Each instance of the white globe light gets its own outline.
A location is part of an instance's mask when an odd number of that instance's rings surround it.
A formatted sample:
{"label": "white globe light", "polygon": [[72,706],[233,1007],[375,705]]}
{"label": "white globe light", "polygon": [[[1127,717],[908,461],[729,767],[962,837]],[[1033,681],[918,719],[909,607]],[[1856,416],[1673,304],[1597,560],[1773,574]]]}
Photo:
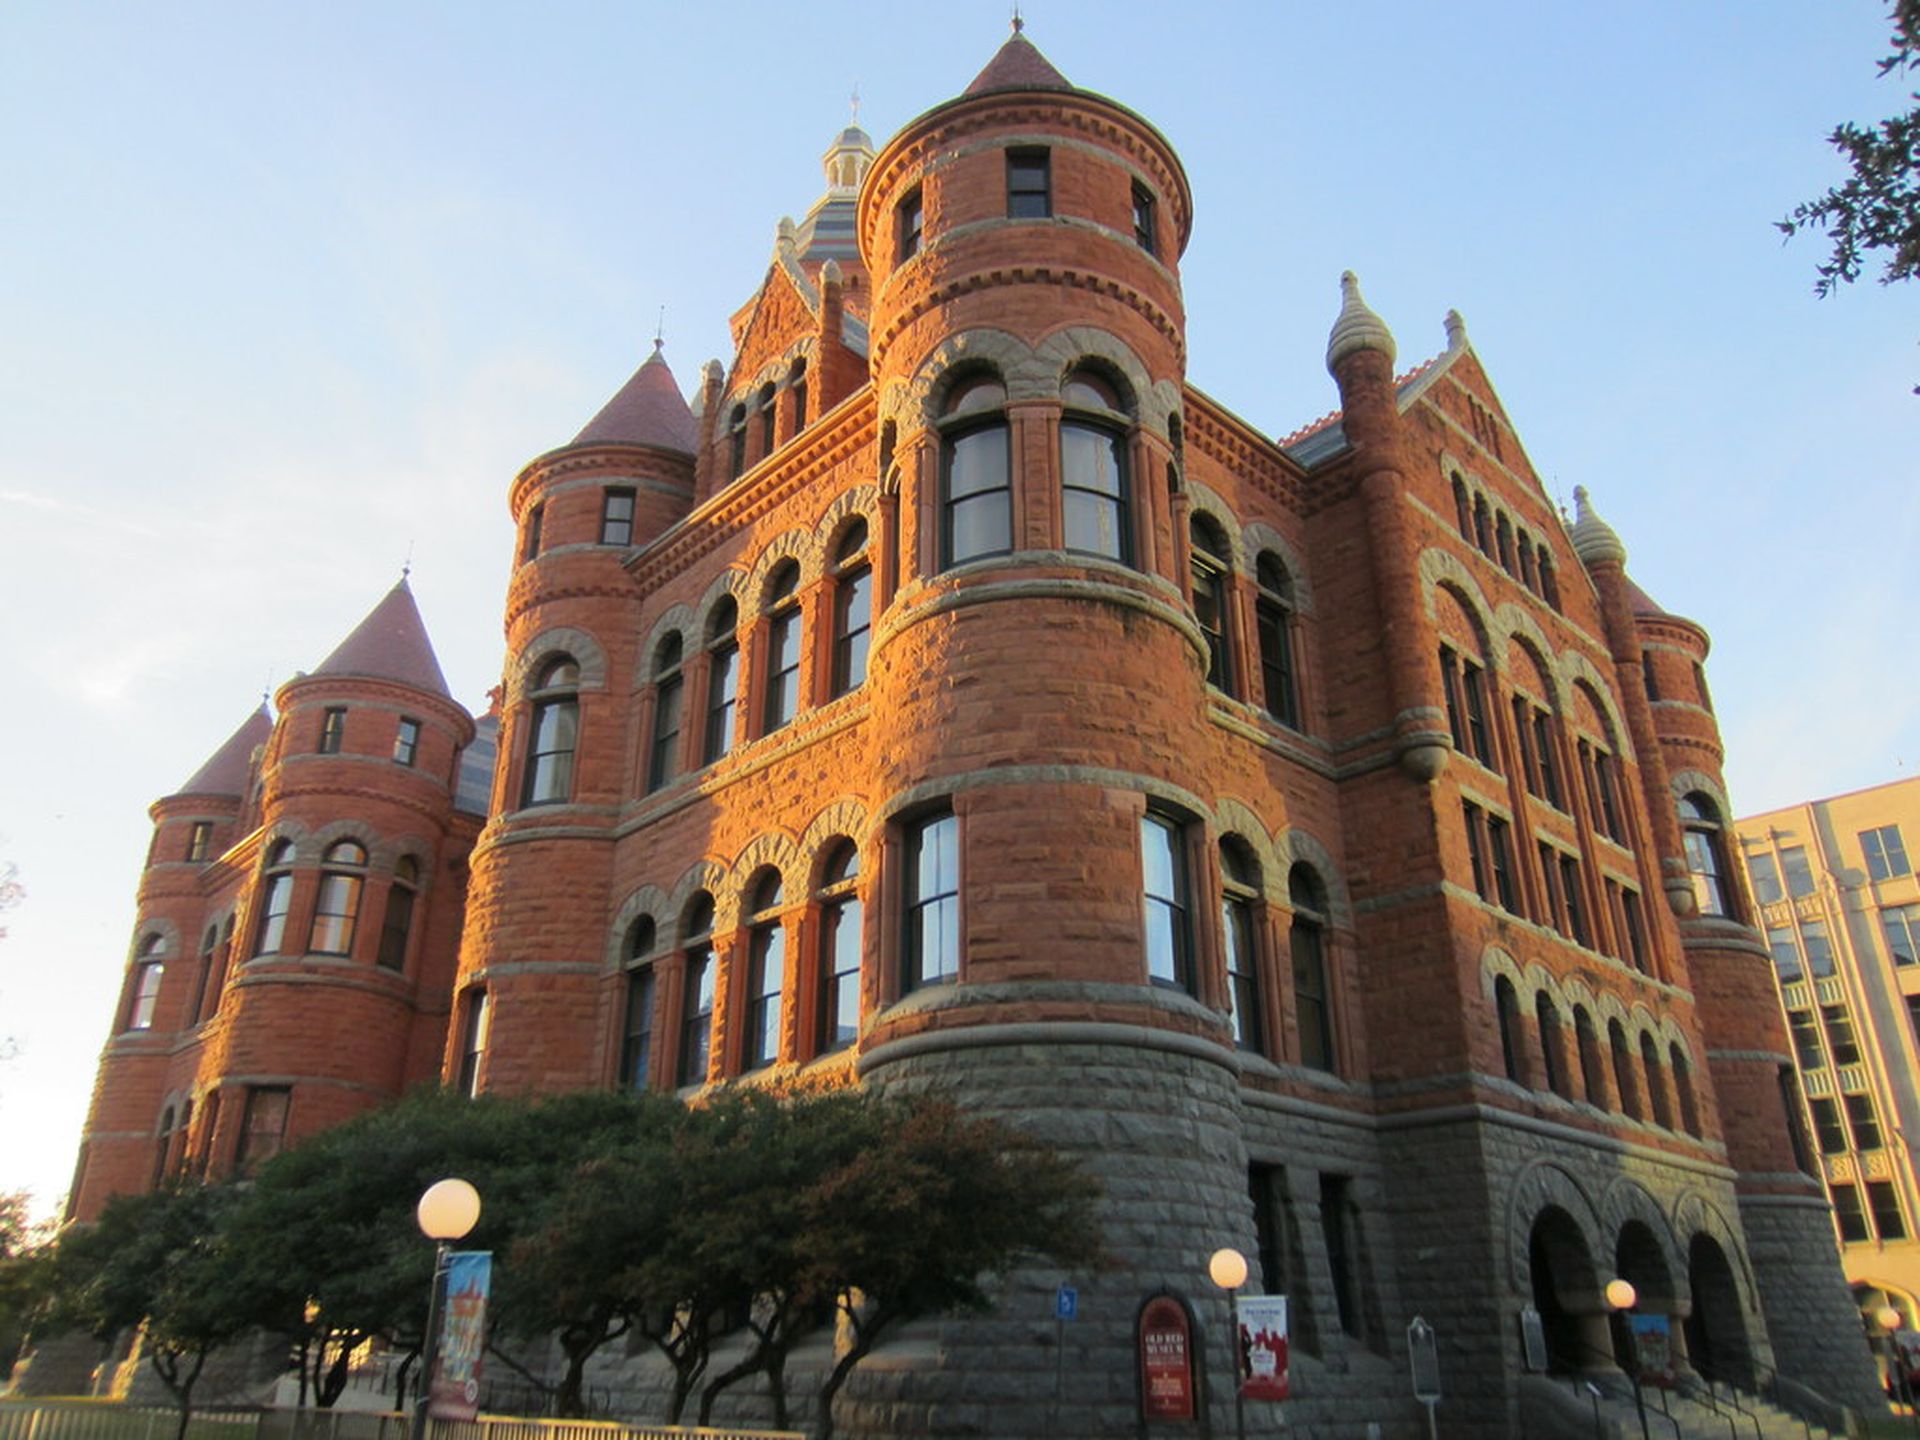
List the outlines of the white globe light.
{"label": "white globe light", "polygon": [[1637,1301],[1637,1292],[1632,1283],[1623,1278],[1615,1278],[1606,1285],[1604,1295],[1607,1303],[1613,1310],[1628,1310],[1633,1308]]}
{"label": "white globe light", "polygon": [[438,1241],[458,1240],[468,1234],[477,1222],[481,1211],[481,1201],[477,1190],[467,1181],[457,1178],[447,1178],[434,1183],[422,1195],[417,1206],[417,1218],[420,1230],[429,1238]]}
{"label": "white globe light", "polygon": [[1246,1281],[1249,1273],[1246,1258],[1238,1251],[1230,1247],[1220,1249],[1213,1253],[1208,1262],[1208,1273],[1214,1284],[1223,1289],[1233,1291],[1241,1287]]}
{"label": "white globe light", "polygon": [[1882,1307],[1875,1312],[1875,1319],[1878,1325],[1884,1330],[1890,1332],[1902,1329],[1902,1316],[1896,1308],[1889,1305]]}

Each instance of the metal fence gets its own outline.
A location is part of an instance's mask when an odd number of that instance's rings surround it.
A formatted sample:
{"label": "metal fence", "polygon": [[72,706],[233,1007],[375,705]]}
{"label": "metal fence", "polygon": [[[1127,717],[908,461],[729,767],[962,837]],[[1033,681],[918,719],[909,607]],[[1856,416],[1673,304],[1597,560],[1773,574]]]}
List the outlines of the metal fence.
{"label": "metal fence", "polygon": [[[111,1401],[67,1400],[0,1401],[0,1440],[173,1440],[179,1413],[168,1407],[134,1407]],[[392,1412],[354,1412],[308,1409],[194,1413],[186,1440],[407,1440],[408,1416]],[[484,1415],[472,1422],[432,1421],[430,1440],[805,1440],[798,1432],[635,1425],[612,1421],[550,1420]]]}

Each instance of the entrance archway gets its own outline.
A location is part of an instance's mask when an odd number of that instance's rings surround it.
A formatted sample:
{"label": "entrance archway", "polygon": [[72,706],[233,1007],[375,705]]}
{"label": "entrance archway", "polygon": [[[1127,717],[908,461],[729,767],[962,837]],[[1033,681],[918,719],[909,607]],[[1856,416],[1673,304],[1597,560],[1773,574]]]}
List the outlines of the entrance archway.
{"label": "entrance archway", "polygon": [[1756,1380],[1739,1291],[1732,1266],[1719,1243],[1705,1233],[1695,1233],[1688,1246],[1688,1272],[1693,1305],[1684,1325],[1691,1366],[1702,1376],[1752,1390]]}
{"label": "entrance archway", "polygon": [[1599,1279],[1586,1239],[1570,1214],[1557,1206],[1548,1206],[1535,1218],[1529,1236],[1529,1266],[1532,1300],[1541,1317],[1551,1372],[1564,1374],[1584,1370],[1607,1358],[1597,1352],[1591,1322],[1602,1310]]}
{"label": "entrance archway", "polygon": [[[1671,1315],[1677,1307],[1672,1275],[1664,1252],[1652,1230],[1643,1220],[1628,1220],[1620,1229],[1615,1252],[1616,1275],[1632,1283],[1637,1295],[1634,1310],[1643,1315]],[[1637,1373],[1639,1369],[1630,1327],[1624,1314],[1610,1311],[1609,1325],[1615,1357],[1622,1366]]]}

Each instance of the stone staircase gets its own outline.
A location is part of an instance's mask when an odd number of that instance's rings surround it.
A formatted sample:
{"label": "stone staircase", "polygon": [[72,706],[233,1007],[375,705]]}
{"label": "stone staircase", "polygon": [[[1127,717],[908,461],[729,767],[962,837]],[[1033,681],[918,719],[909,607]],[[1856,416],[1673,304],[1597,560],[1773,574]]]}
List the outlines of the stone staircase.
{"label": "stone staircase", "polygon": [[[1718,1386],[1712,1392],[1695,1380],[1682,1388],[1665,1390],[1648,1385],[1643,1392],[1648,1440],[1847,1440],[1846,1432],[1807,1421],[1755,1395]],[[1529,1440],[1641,1440],[1642,1430],[1631,1381],[1617,1371],[1611,1375],[1593,1374],[1572,1379],[1529,1376],[1523,1384],[1523,1411]]]}

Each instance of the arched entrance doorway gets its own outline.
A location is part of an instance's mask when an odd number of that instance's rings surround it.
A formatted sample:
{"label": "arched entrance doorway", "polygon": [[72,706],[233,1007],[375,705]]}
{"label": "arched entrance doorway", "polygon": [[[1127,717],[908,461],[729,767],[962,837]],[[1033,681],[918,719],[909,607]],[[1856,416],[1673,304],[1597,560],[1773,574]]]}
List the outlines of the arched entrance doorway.
{"label": "arched entrance doorway", "polygon": [[[1664,1251],[1651,1228],[1642,1220],[1629,1220],[1621,1227],[1615,1253],[1616,1275],[1630,1282],[1636,1291],[1635,1312],[1647,1316],[1671,1316],[1678,1306],[1672,1276]],[[1609,1323],[1614,1353],[1620,1366],[1638,1374],[1640,1366],[1627,1317],[1623,1313],[1610,1312]]]}
{"label": "arched entrance doorway", "polygon": [[1687,1347],[1692,1367],[1704,1377],[1748,1389],[1755,1388],[1756,1378],[1736,1279],[1729,1260],[1720,1245],[1707,1234],[1694,1234],[1688,1248],[1689,1287],[1692,1295],[1692,1308],[1684,1323]]}
{"label": "arched entrance doorway", "polygon": [[1574,1373],[1605,1361],[1605,1355],[1598,1352],[1592,1322],[1601,1313],[1600,1284],[1591,1253],[1577,1223],[1564,1209],[1549,1205],[1534,1219],[1529,1238],[1529,1269],[1533,1305],[1540,1314],[1548,1351],[1549,1370],[1554,1373]]}

